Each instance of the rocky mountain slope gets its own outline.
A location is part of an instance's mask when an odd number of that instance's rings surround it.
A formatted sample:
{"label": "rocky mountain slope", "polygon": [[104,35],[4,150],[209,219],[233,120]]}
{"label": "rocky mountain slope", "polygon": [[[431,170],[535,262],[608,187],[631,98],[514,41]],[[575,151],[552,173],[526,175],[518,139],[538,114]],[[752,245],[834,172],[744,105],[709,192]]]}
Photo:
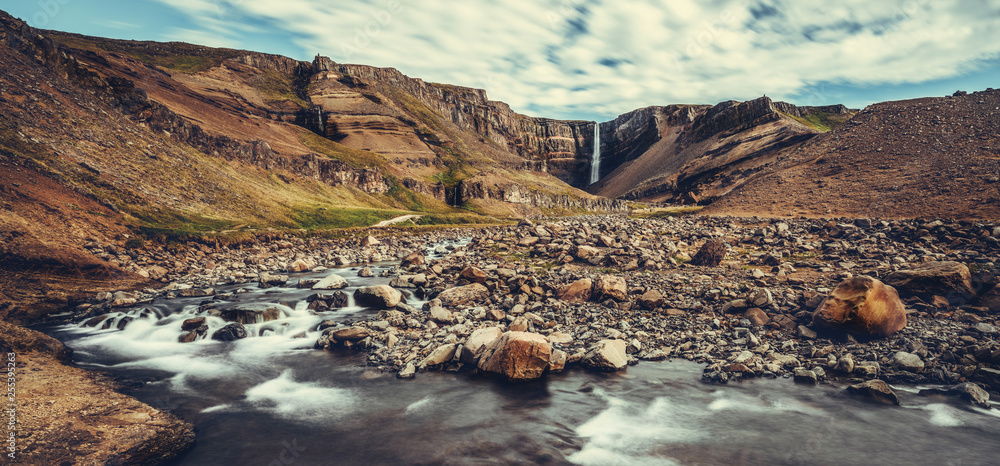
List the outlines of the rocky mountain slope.
{"label": "rocky mountain slope", "polygon": [[663,107],[649,107],[628,113],[601,125],[601,180],[587,189],[595,194],[657,202],[686,203],[708,202],[730,191],[782,149],[794,147],[849,118],[854,112],[842,106],[816,107],[800,107],[763,97],[747,102],[727,101],[714,106],[675,105]]}
{"label": "rocky mountain slope", "polygon": [[954,96],[879,103],[866,108],[844,125],[783,153],[744,184],[708,208],[710,213],[751,213],[755,215],[781,215],[880,217],[930,217],[994,219],[1000,217],[1000,91],[991,89],[967,94],[959,92]]}

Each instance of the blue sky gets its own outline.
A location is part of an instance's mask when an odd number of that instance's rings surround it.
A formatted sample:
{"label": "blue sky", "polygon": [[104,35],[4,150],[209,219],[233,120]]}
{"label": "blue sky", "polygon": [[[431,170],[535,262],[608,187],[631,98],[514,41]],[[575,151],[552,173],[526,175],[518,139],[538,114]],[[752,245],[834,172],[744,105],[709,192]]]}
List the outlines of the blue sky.
{"label": "blue sky", "polygon": [[411,76],[433,81],[486,89],[491,99],[504,101],[520,112],[535,116],[605,120],[638,107],[676,103],[715,103],[725,100],[745,100],[764,95],[802,105],[844,104],[859,108],[875,102],[1000,87],[1000,0],[843,0],[836,2],[773,0],[465,0],[460,2],[433,0],[101,0],[0,0],[0,7],[36,27],[126,39],[188,42],[269,52],[309,61],[318,53],[340,62],[394,67]]}

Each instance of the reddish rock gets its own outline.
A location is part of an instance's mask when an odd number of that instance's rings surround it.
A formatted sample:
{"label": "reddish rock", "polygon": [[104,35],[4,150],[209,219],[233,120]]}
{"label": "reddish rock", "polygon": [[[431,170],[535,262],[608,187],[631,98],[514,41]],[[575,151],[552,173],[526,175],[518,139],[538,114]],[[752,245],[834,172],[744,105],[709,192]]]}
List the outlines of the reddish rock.
{"label": "reddish rock", "polygon": [[904,297],[917,296],[929,301],[936,295],[943,297],[952,302],[971,303],[975,298],[971,280],[971,273],[967,266],[958,262],[944,261],[921,264],[911,269],[897,271],[885,277],[885,283],[894,287]]}
{"label": "reddish rock", "polygon": [[486,272],[478,268],[474,267],[467,267],[460,273],[460,277],[472,283],[479,283],[481,284],[486,282],[489,276]]}
{"label": "reddish rock", "polygon": [[576,304],[586,302],[590,299],[592,293],[593,281],[588,278],[584,278],[563,286],[556,291],[556,296],[560,299],[568,303],[572,303]]}
{"label": "reddish rock", "polygon": [[593,294],[594,300],[599,302],[608,299],[612,299],[616,301],[626,301],[628,297],[625,279],[623,277],[611,275],[600,275],[594,283]]}
{"label": "reddish rock", "polygon": [[470,285],[452,288],[446,290],[440,293],[437,297],[445,306],[460,306],[484,302],[489,296],[489,290],[481,284],[475,283]]}
{"label": "reddish rock", "polygon": [[895,289],[872,277],[860,276],[843,281],[817,309],[813,316],[813,324],[826,329],[847,332],[858,336],[871,337],[885,337],[891,335],[905,327],[907,322],[905,310]]}
{"label": "reddish rock", "polygon": [[542,335],[524,332],[506,332],[497,339],[493,341],[480,358],[478,368],[483,371],[502,375],[512,381],[530,380],[540,378],[546,371],[552,358],[552,347]]}
{"label": "reddish rock", "polygon": [[407,267],[413,265],[417,265],[417,266],[425,264],[426,260],[424,254],[418,251],[410,254],[400,262],[402,267]]}
{"label": "reddish rock", "polygon": [[714,267],[719,266],[726,254],[727,250],[727,244],[723,241],[716,238],[705,243],[692,259],[691,265]]}

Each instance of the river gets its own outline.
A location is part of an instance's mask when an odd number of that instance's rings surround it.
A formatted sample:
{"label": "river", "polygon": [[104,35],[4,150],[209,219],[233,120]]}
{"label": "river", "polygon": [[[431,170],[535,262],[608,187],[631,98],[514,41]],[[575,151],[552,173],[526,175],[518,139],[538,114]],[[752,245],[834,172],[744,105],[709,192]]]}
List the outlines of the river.
{"label": "river", "polygon": [[[910,464],[959,465],[997,464],[1000,453],[1000,410],[975,408],[954,398],[917,396],[918,387],[896,387],[902,407],[882,406],[846,396],[843,382],[807,387],[782,379],[711,385],[701,382],[701,366],[687,361],[644,362],[615,374],[595,374],[576,369],[533,382],[513,384],[470,373],[418,373],[414,380],[401,380],[365,367],[365,354],[314,350],[320,320],[350,321],[366,318],[376,312],[355,306],[318,315],[306,309],[305,298],[314,292],[287,287],[259,290],[256,285],[218,287],[230,303],[265,303],[279,306],[283,315],[278,321],[246,325],[252,337],[234,342],[203,341],[177,343],[181,322],[196,315],[204,298],[161,300],[119,314],[135,318],[122,331],[72,324],[43,328],[75,350],[74,359],[81,367],[103,370],[131,383],[131,394],[156,408],[167,409],[196,426],[197,443],[177,464],[189,465],[228,464],[481,464],[516,463],[604,465],[617,464]],[[317,279],[335,271],[349,281],[348,295],[360,286],[389,283],[386,277],[358,278],[355,267],[294,276]],[[216,317],[208,317],[209,334],[227,323]],[[372,266],[376,275],[393,264]]]}

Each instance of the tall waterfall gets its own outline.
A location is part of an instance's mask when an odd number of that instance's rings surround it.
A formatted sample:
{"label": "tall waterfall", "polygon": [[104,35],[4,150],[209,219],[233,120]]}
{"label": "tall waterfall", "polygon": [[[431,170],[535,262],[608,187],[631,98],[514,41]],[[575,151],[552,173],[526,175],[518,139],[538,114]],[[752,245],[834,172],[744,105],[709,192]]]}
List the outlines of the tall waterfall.
{"label": "tall waterfall", "polygon": [[594,143],[590,171],[590,184],[596,183],[600,178],[600,124],[595,121],[594,130]]}

